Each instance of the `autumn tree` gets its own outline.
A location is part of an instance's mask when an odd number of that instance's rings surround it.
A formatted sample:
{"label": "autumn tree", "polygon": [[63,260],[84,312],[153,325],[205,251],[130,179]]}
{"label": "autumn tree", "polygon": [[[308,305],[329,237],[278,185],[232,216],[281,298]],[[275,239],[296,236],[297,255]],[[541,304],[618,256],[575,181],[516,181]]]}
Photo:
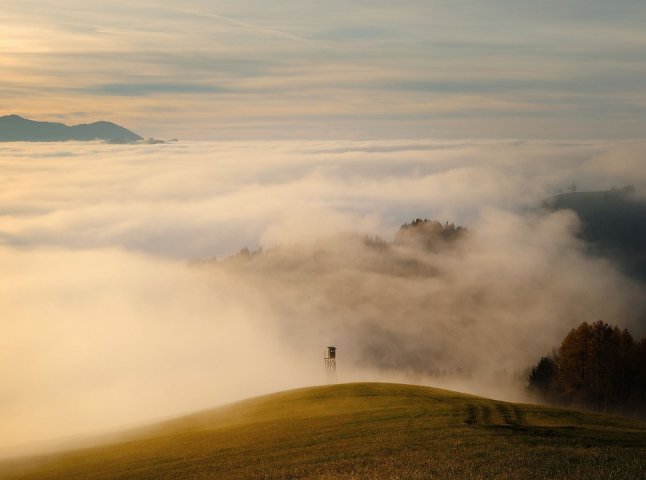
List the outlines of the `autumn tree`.
{"label": "autumn tree", "polygon": [[557,369],[556,354],[541,357],[541,358],[536,366],[531,371],[529,375],[529,389],[546,399],[553,399],[555,396],[557,384]]}
{"label": "autumn tree", "polygon": [[646,390],[646,340],[636,344],[629,332],[601,321],[590,324],[584,322],[569,332],[556,352],[550,356],[541,358],[528,377],[529,389],[547,400],[603,411],[620,410],[645,410]]}

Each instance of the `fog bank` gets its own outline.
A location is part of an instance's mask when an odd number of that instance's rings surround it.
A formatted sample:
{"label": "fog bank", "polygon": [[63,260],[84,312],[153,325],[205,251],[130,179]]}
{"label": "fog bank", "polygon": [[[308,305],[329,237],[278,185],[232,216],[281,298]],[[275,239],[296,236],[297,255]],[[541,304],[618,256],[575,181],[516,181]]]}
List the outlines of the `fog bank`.
{"label": "fog bank", "polygon": [[[329,343],[338,346],[340,381],[387,379],[449,385],[511,397],[502,379],[520,371],[559,342],[565,332],[582,321],[605,320],[644,335],[644,288],[621,275],[610,262],[589,256],[576,235],[579,220],[570,211],[548,214],[535,209],[542,199],[576,184],[579,189],[604,189],[631,183],[642,196],[646,182],[645,143],[440,141],[390,142],[181,143],[165,145],[120,146],[97,144],[0,145],[0,263],[1,355],[0,444],[5,446],[139,422],[203,408],[260,393],[323,382],[321,348]],[[391,242],[399,226],[419,216],[467,225],[470,233],[450,246],[433,252],[414,245]],[[250,258],[224,259],[244,246],[270,250]],[[194,262],[217,257],[218,261]]]}

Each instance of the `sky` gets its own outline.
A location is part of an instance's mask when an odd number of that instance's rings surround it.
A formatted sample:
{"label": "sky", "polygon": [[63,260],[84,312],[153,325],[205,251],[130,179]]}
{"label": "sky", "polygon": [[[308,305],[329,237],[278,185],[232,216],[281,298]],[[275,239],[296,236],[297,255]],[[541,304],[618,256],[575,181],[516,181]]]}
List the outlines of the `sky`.
{"label": "sky", "polygon": [[73,124],[101,120],[115,121],[147,137],[212,140],[297,138],[302,139],[483,138],[640,138],[646,128],[646,4],[640,0],[575,0],[542,2],[501,0],[436,0],[303,2],[294,0],[271,1],[138,0],[106,2],[94,0],[24,0],[0,5],[0,113]]}

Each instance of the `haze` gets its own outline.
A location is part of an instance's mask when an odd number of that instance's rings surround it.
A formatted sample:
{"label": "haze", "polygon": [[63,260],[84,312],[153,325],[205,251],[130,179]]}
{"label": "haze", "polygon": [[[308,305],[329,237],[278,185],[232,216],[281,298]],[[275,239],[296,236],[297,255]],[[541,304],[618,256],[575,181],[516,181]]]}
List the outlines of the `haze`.
{"label": "haze", "polygon": [[[339,346],[339,380],[402,378],[415,369],[477,369],[475,377],[460,388],[516,399],[521,389],[509,390],[506,377],[490,382],[495,371],[520,372],[580,320],[602,318],[643,332],[643,291],[607,262],[586,256],[575,237],[577,218],[567,212],[547,215],[536,210],[541,200],[576,181],[581,187],[606,188],[631,182],[644,186],[643,143],[455,142],[431,141],[186,143],[163,145],[116,146],[101,144],[6,144],[0,148],[2,222],[0,255],[5,274],[0,285],[0,303],[3,311],[1,440],[8,445],[141,422],[282,388],[323,382],[320,347],[332,342]],[[402,250],[438,273],[378,274],[384,259],[363,248],[351,232],[392,238],[399,225],[421,215],[466,225],[474,231],[458,251],[438,255]],[[247,267],[229,262],[196,266],[190,260],[228,256],[243,247],[282,248]]]}

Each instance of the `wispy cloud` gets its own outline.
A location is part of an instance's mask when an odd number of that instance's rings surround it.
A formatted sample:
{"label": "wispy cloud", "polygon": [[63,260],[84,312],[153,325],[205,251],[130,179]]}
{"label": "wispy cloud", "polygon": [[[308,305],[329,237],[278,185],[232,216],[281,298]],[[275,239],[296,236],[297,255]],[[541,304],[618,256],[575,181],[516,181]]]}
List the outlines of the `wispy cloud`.
{"label": "wispy cloud", "polygon": [[[83,2],[83,8],[61,8],[57,2],[43,0],[10,4],[0,12],[2,31],[0,62],[5,67],[0,98],[11,98],[7,110],[45,119],[81,110],[125,122],[149,135],[210,139],[215,133],[204,124],[217,125],[217,138],[392,138],[438,136],[450,137],[597,138],[641,138],[644,128],[645,35],[640,20],[645,14],[643,2],[623,1],[609,9],[597,0],[541,10],[527,1],[462,2],[459,7],[441,2],[373,2],[370,6],[344,2],[305,5],[291,1],[265,6],[250,2],[221,2],[216,6],[197,0],[187,2],[134,0],[109,9],[99,1]],[[166,106],[167,113],[150,114],[153,104]],[[188,85],[217,85],[217,92]],[[139,92],[136,83],[151,84]]]}
{"label": "wispy cloud", "polygon": [[169,94],[182,94],[213,93],[224,92],[227,90],[220,87],[210,85],[183,83],[114,83],[94,86],[87,89],[98,94],[131,96],[146,95],[150,95],[162,93]]}
{"label": "wispy cloud", "polygon": [[212,18],[243,29],[252,31],[264,36],[269,35],[269,36],[278,37],[300,42],[308,41],[306,39],[290,33],[277,29],[268,27],[253,23],[248,22],[206,11],[191,10],[185,9],[168,8],[168,11],[188,15],[206,18]]}

